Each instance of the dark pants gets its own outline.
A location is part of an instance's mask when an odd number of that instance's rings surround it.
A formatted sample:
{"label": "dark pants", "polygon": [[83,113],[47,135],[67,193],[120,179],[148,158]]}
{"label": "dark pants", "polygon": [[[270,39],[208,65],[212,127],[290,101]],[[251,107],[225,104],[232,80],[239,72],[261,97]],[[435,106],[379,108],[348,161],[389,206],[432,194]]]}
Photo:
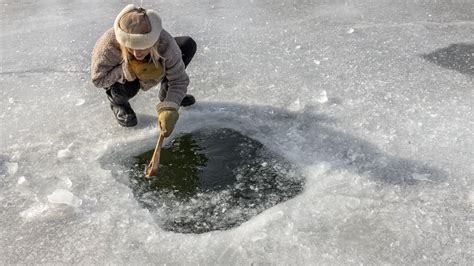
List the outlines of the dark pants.
{"label": "dark pants", "polygon": [[[130,99],[134,97],[138,92],[140,88],[139,80],[137,79],[131,82],[127,81],[123,84],[116,82],[110,87],[106,89],[106,92],[109,97],[109,100],[114,104],[122,105],[126,103]],[[176,42],[181,50],[182,55],[182,59],[186,68],[188,64],[189,64],[193,57],[196,51],[197,46],[195,41],[191,37],[185,36],[175,37]],[[161,82],[160,99],[162,102],[166,96],[167,88],[167,80],[166,76]]]}
{"label": "dark pants", "polygon": [[176,41],[181,51],[182,55],[182,59],[186,68],[189,63],[190,63],[196,52],[197,46],[195,41],[190,37],[186,36],[181,36],[183,37],[176,37],[174,38]]}

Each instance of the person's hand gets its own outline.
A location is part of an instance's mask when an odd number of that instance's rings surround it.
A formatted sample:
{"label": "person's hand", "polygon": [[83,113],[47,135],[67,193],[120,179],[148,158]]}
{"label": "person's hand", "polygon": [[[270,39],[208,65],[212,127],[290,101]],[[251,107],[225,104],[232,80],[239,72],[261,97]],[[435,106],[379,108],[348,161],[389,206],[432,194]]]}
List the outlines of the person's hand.
{"label": "person's hand", "polygon": [[130,60],[129,64],[131,69],[136,75],[140,80],[152,80],[161,78],[163,75],[163,69],[160,67],[156,67],[154,63],[152,62],[143,62],[133,59],[134,60]]}
{"label": "person's hand", "polygon": [[158,123],[162,134],[166,137],[167,137],[171,134],[174,129],[176,124],[179,117],[179,114],[176,108],[165,106],[167,107],[162,107],[158,109]]}
{"label": "person's hand", "polygon": [[133,71],[128,63],[124,62],[121,64],[122,68],[123,78],[128,81],[130,82],[135,80],[137,77],[135,73]]}

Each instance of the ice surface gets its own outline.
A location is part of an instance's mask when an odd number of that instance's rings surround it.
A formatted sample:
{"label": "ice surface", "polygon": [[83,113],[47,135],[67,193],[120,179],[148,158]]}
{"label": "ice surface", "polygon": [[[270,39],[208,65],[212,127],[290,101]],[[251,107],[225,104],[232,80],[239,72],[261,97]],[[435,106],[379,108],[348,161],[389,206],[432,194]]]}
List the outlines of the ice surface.
{"label": "ice surface", "polygon": [[[473,144],[474,128],[472,117],[474,2],[421,0],[379,1],[372,0],[310,1],[305,0],[143,1],[143,6],[155,8],[162,16],[164,28],[174,35],[191,35],[196,41],[199,49],[187,70],[191,80],[189,91],[198,101],[195,106],[181,109],[175,134],[210,126],[232,128],[260,142],[304,170],[306,182],[301,195],[265,211],[235,229],[198,235],[163,232],[148,212],[137,203],[127,185],[129,175],[117,162],[153,148],[158,133],[155,106],[158,101],[158,88],[139,93],[131,102],[140,122],[136,128],[121,128],[115,122],[103,89],[94,88],[90,81],[90,55],[96,39],[112,25],[115,17],[125,4],[121,1],[23,1],[1,1],[0,16],[0,209],[0,264],[219,264],[279,264],[288,265],[315,264],[470,265],[473,260]],[[56,189],[66,189],[82,200],[81,208],[62,208],[47,200]],[[103,168],[99,158],[108,158],[112,170]],[[327,101],[322,104],[317,101],[326,90]],[[28,181],[17,185],[21,175]]]}

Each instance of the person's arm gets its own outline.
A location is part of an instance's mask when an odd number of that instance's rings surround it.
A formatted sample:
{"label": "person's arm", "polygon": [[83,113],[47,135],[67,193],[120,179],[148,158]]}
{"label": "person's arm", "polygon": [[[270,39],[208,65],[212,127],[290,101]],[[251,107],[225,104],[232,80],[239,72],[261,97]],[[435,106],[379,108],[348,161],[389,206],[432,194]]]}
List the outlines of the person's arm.
{"label": "person's arm", "polygon": [[123,74],[121,62],[122,61],[121,52],[117,46],[113,29],[110,29],[101,36],[96,43],[92,53],[91,76],[92,81],[95,86],[101,88],[107,88],[117,82],[123,82]]}
{"label": "person's arm", "polygon": [[189,83],[189,78],[185,70],[185,66],[182,60],[182,54],[180,49],[173,37],[167,32],[163,30],[162,36],[164,41],[166,44],[166,49],[164,53],[165,74],[167,81],[168,88],[166,97],[164,101],[157,105],[171,106],[169,105],[175,106],[179,108],[181,102],[186,94]]}

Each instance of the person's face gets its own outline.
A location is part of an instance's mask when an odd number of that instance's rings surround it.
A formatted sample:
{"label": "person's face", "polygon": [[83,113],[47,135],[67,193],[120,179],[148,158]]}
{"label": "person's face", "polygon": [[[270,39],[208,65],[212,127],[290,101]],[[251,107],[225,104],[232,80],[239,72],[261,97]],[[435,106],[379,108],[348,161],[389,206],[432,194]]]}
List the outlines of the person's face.
{"label": "person's face", "polygon": [[143,60],[150,52],[151,48],[141,50],[135,49],[127,48],[128,52],[134,56],[136,60]]}

